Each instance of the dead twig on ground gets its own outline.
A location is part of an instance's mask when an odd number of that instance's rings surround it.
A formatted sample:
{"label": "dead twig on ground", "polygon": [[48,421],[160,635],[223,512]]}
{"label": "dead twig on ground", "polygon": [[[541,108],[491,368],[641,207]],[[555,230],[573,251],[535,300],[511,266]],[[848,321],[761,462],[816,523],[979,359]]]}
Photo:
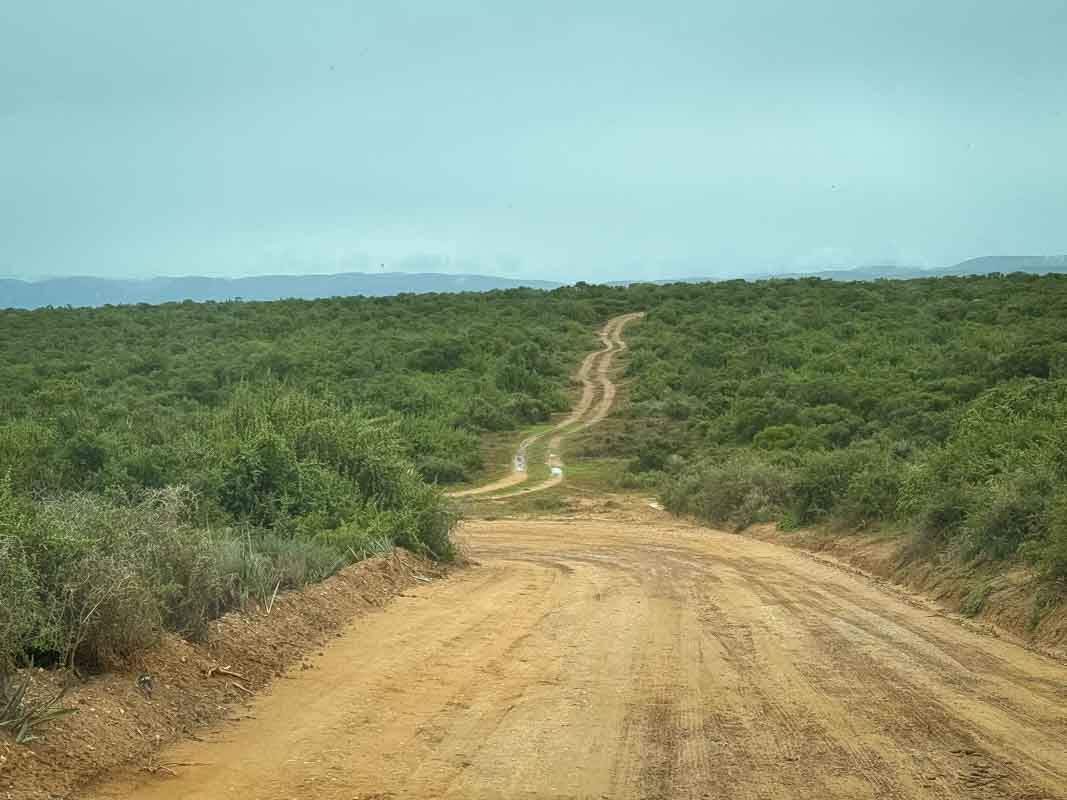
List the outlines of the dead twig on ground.
{"label": "dead twig on ground", "polygon": [[205,677],[210,678],[216,675],[220,675],[235,678],[239,680],[247,680],[247,678],[241,674],[230,669],[229,665],[222,667],[216,665],[208,668],[205,672]]}
{"label": "dead twig on ground", "polygon": [[173,768],[180,767],[211,766],[204,762],[169,762],[163,763],[157,762],[153,756],[149,761],[141,770],[152,774],[165,773],[173,777],[178,776]]}
{"label": "dead twig on ground", "polygon": [[276,599],[280,586],[280,579],[277,583],[270,600],[267,605],[266,611],[266,615],[270,614],[274,603]]}

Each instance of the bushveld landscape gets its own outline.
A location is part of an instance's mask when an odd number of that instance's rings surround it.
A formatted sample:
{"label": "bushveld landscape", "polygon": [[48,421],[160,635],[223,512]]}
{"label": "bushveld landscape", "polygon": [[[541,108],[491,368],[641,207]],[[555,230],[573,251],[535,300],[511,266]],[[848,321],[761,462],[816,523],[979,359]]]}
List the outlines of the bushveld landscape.
{"label": "bushveld landscape", "polygon": [[[448,755],[423,738],[406,751],[432,764],[411,774],[378,769],[393,746],[365,747],[353,787],[395,786],[400,796],[511,796],[546,765],[517,754],[529,732],[569,727],[556,749],[617,736],[612,747],[585,753],[588,773],[555,775],[575,798],[606,785],[624,796],[698,796],[709,782],[770,790],[775,764],[799,765],[783,785],[849,798],[884,789],[894,796],[1051,797],[1067,785],[1050,709],[1062,703],[1063,606],[1067,560],[1067,276],[1016,274],[863,283],[792,279],[755,283],[595,286],[377,298],[5,310],[0,315],[0,736],[6,736],[0,788],[10,798],[60,796],[117,769],[97,796],[212,797],[216,779],[256,793],[258,761],[246,770],[176,772],[173,765],[202,764],[201,753],[157,762],[156,749],[220,715],[201,710],[111,758],[63,760],[62,743],[79,728],[94,687],[159,682],[161,652],[239,676],[215,708],[229,708],[303,659],[320,641],[287,641],[282,624],[312,612],[313,631],[338,631],[367,604],[335,598],[330,611],[306,611],[300,590],[330,579],[340,598],[375,579],[377,606],[403,596],[454,614],[450,623],[388,610],[324,652],[321,681],[356,705],[411,680],[422,658],[451,665],[426,692],[391,706],[403,717],[458,703],[430,724],[456,735]],[[842,573],[843,562],[805,561],[776,544],[813,548],[860,540],[891,544],[892,559],[882,577],[902,580],[914,563],[956,582],[939,607]],[[940,725],[945,733],[922,765],[896,763],[900,731],[865,750],[849,743],[840,692],[890,691],[871,707],[872,737],[908,704],[914,730]],[[317,727],[293,686],[277,688],[257,714],[265,721],[219,752],[271,751],[289,724]],[[214,663],[229,612],[267,627],[242,639],[289,642],[261,668]],[[969,710],[929,716],[891,690],[887,670],[902,670],[934,708],[953,707],[959,687],[925,670],[947,670],[946,658],[983,677]],[[778,666],[745,702],[698,711],[707,697],[751,680],[768,662]],[[1000,635],[1050,654],[1042,657],[959,624],[966,617],[999,621]],[[635,688],[619,695],[595,675],[598,658],[631,676]],[[554,676],[534,668],[572,631],[581,652],[557,653]],[[1004,576],[1013,576],[1015,617],[998,614]],[[737,618],[693,653],[711,616]],[[568,687],[570,701],[530,692],[531,680]],[[497,751],[474,755],[487,724],[502,737]],[[1001,697],[1003,720],[983,717],[986,690]],[[808,714],[828,737],[811,739],[795,726]],[[824,669],[839,670],[841,687],[811,682]],[[786,637],[784,651],[764,651],[760,637]],[[864,606],[885,611],[880,627],[862,618]],[[703,659],[719,659],[718,679],[699,671]],[[510,758],[523,765],[509,777],[493,771]],[[790,623],[752,613],[780,606]],[[594,571],[601,560],[616,562],[618,574]],[[855,631],[833,645],[842,619]],[[865,642],[866,663],[854,651],[861,628]],[[557,604],[569,622],[546,622]],[[151,688],[131,697],[152,705]]]}
{"label": "bushveld landscape", "polygon": [[0,34],[0,800],[1067,800],[1067,158],[1067,3],[897,0],[674,0],[665,3],[289,2],[166,3],[7,3]]}

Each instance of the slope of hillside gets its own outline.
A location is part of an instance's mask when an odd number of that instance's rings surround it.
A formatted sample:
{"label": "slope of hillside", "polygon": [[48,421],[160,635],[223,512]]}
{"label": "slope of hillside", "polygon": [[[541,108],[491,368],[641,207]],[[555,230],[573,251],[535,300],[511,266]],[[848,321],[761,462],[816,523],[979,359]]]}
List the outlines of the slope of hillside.
{"label": "slope of hillside", "polygon": [[666,508],[737,528],[772,519],[788,529],[822,524],[913,532],[912,559],[940,557],[1010,566],[1023,560],[1037,566],[1053,582],[1067,575],[1067,411],[1067,277],[1015,274],[1003,277],[964,277],[860,284],[806,280],[751,284],[737,282],[669,287],[631,335],[632,436],[620,439],[623,454],[632,456],[632,484],[660,488]]}

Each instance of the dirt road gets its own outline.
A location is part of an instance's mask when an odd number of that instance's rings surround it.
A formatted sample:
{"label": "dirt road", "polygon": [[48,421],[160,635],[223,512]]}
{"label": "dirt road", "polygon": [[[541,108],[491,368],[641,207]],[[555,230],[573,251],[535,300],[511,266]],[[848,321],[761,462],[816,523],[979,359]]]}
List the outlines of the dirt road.
{"label": "dirt road", "polygon": [[[516,455],[525,458],[529,447],[544,436],[551,436],[548,447],[547,462],[550,467],[563,467],[560,451],[564,437],[594,424],[605,418],[610,411],[616,394],[616,387],[609,374],[615,359],[627,346],[621,335],[626,325],[642,317],[643,313],[638,312],[617,316],[608,321],[598,333],[603,348],[587,354],[574,377],[583,387],[579,398],[569,415],[549,431],[525,438],[518,447]],[[528,477],[528,471],[516,469],[504,477],[481,486],[449,493],[454,498],[493,494],[525,482]],[[534,485],[504,494],[495,494],[495,500],[543,490],[559,484],[563,480],[563,475],[555,475]]]}
{"label": "dirt road", "polygon": [[255,702],[250,718],[161,754],[160,763],[175,765],[175,777],[135,775],[90,792],[92,798],[287,800],[291,798],[833,798],[1067,798],[1067,667],[998,639],[976,634],[919,605],[795,551],[738,536],[711,532],[656,518],[646,522],[615,520],[469,522],[464,533],[477,565],[402,597],[383,613],[362,619],[315,660],[315,668],[276,682],[273,692]]}

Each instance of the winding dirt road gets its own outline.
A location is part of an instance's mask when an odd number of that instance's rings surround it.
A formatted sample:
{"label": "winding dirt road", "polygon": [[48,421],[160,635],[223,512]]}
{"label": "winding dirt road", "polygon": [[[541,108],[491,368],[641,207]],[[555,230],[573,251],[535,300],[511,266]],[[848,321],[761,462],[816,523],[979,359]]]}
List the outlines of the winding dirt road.
{"label": "winding dirt road", "polygon": [[249,718],[213,734],[216,741],[188,742],[162,754],[160,763],[182,764],[175,777],[134,776],[97,789],[90,797],[149,800],[427,798],[1067,798],[1067,667],[995,638],[978,635],[916,603],[908,603],[860,578],[771,543],[660,521],[593,520],[477,522],[464,528],[471,552],[480,564],[401,598],[383,613],[360,620],[316,661],[315,669],[295,673],[255,703]]}
{"label": "winding dirt road", "polygon": [[[547,464],[551,467],[563,467],[560,451],[564,437],[586,428],[604,419],[611,410],[617,389],[609,374],[615,358],[627,348],[622,332],[626,325],[642,317],[642,311],[618,316],[608,321],[598,334],[603,346],[585,357],[574,378],[583,385],[580,397],[569,415],[549,431],[525,438],[517,448],[516,456],[526,456],[529,446],[545,436],[551,436],[548,445]],[[496,494],[527,481],[527,470],[514,470],[503,478],[477,487],[450,493],[453,498],[492,495],[495,500],[543,490],[559,484],[563,479],[563,475],[555,475],[532,486],[503,494]]]}
{"label": "winding dirt road", "polygon": [[[314,660],[314,668],[291,673],[254,701],[248,717],[161,753],[173,776],[129,772],[83,796],[143,800],[329,800],[425,798],[841,798],[976,798],[983,800],[1067,798],[1067,665],[956,624],[929,606],[788,548],[680,523],[645,508],[617,510],[615,518],[468,522],[461,533],[474,564],[451,577],[402,595],[382,613],[361,618]],[[583,397],[556,434],[596,422],[610,410],[614,388],[607,376],[627,318],[616,318],[601,332],[606,346],[583,363]]]}

